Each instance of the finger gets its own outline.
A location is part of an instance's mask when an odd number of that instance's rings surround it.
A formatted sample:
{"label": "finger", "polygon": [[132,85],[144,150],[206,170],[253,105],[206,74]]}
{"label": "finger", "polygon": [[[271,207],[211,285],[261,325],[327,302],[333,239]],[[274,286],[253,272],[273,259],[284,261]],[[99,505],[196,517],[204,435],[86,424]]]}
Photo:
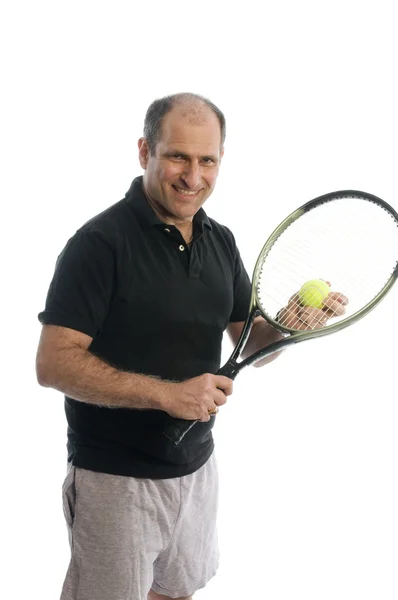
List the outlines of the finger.
{"label": "finger", "polygon": [[227,397],[223,391],[219,389],[216,389],[213,395],[213,401],[214,405],[207,408],[213,409],[215,404],[217,406],[219,406],[224,405],[227,401]]}
{"label": "finger", "polygon": [[217,405],[213,405],[213,406],[207,409],[207,413],[204,413],[201,418],[200,421],[203,422],[208,422],[212,416],[214,416],[219,412],[219,408]]}
{"label": "finger", "polygon": [[233,380],[227,377],[221,375],[217,375],[215,376],[214,377],[214,382],[217,389],[222,390],[222,391],[225,396],[228,396],[232,394],[233,388]]}
{"label": "finger", "polygon": [[201,422],[206,422],[210,421],[211,417],[211,415],[208,411],[208,413],[201,414],[203,415],[198,419]]}
{"label": "finger", "polygon": [[339,302],[345,306],[349,303],[349,301],[348,297],[343,294],[339,292],[330,292],[328,297]]}
{"label": "finger", "polygon": [[298,294],[292,296],[287,306],[279,311],[278,316],[278,322],[282,325],[289,328],[294,329],[296,328],[298,321],[298,312],[302,310],[302,305],[299,304],[298,299]]}
{"label": "finger", "polygon": [[324,301],[324,306],[323,310],[329,318],[335,316],[340,316],[344,315],[346,311],[345,309],[345,305],[338,300],[330,296],[328,296]]}
{"label": "finger", "polygon": [[300,311],[299,316],[300,319],[307,329],[315,329],[323,327],[327,323],[328,317],[326,313],[323,310],[314,308],[307,308]]}

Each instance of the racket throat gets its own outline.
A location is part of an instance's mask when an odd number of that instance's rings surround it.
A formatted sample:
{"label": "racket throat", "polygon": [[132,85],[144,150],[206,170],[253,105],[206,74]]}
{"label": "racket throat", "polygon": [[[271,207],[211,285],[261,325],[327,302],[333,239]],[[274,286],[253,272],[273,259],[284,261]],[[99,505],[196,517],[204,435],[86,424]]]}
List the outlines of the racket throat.
{"label": "racket throat", "polygon": [[236,376],[239,371],[238,364],[234,359],[230,358],[225,365],[221,368],[219,370],[217,373],[218,375],[222,375],[234,380]]}

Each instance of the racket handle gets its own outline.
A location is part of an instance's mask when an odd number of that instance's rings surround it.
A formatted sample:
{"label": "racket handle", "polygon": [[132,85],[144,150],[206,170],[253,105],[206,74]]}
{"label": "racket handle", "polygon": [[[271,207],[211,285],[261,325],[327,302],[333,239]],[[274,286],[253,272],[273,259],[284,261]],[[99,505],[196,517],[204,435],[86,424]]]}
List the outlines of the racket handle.
{"label": "racket handle", "polygon": [[[163,433],[171,441],[172,441],[177,447],[189,431],[193,428],[195,424],[199,422],[198,420],[188,420],[176,418],[173,418]],[[217,375],[222,375],[234,380],[239,371],[237,363],[231,358],[217,373]],[[209,413],[210,417],[214,417],[217,412],[216,409],[214,413]]]}
{"label": "racket handle", "polygon": [[229,359],[227,363],[222,367],[218,370],[217,375],[221,375],[229,378],[233,380],[234,380],[237,375],[239,371],[238,364],[233,359]]}
{"label": "racket handle", "polygon": [[176,418],[173,418],[169,425],[168,425],[163,433],[170,440],[171,440],[177,447],[186,435],[199,420],[188,420]]}

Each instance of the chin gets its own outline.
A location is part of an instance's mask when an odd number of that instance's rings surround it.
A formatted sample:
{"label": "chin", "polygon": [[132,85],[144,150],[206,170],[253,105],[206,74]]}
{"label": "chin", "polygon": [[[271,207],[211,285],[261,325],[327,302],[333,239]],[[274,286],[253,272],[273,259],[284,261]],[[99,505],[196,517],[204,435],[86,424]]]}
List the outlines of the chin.
{"label": "chin", "polygon": [[192,220],[195,215],[198,211],[200,207],[196,208],[193,208],[189,210],[178,210],[178,208],[176,208],[173,212],[175,216],[176,217],[180,219],[187,219]]}
{"label": "chin", "polygon": [[194,202],[189,200],[183,199],[177,199],[173,198],[169,204],[170,207],[175,215],[179,217],[186,218],[190,217],[192,218],[201,207],[204,201],[205,200],[198,202],[198,199]]}

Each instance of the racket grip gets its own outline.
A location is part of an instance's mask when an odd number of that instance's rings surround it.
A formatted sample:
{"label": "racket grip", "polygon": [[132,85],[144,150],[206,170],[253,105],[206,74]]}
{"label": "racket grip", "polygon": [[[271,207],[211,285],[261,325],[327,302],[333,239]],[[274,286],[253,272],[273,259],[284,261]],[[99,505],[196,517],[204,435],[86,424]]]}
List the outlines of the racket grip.
{"label": "racket grip", "polygon": [[234,380],[239,371],[238,365],[235,360],[229,359],[227,363],[222,367],[218,370],[217,375],[221,375],[229,378],[233,380]]}
{"label": "racket grip", "polygon": [[[174,418],[166,428],[163,433],[165,436],[177,446],[184,438],[189,431],[193,428],[195,424],[199,422],[198,420],[189,420]],[[234,380],[239,371],[238,365],[235,360],[229,359],[225,365],[218,370],[217,375],[222,375],[231,379]],[[210,415],[213,419],[216,413],[210,413]]]}
{"label": "racket grip", "polygon": [[189,420],[174,418],[172,422],[163,432],[165,436],[177,446],[182,441],[185,436],[199,420]]}

